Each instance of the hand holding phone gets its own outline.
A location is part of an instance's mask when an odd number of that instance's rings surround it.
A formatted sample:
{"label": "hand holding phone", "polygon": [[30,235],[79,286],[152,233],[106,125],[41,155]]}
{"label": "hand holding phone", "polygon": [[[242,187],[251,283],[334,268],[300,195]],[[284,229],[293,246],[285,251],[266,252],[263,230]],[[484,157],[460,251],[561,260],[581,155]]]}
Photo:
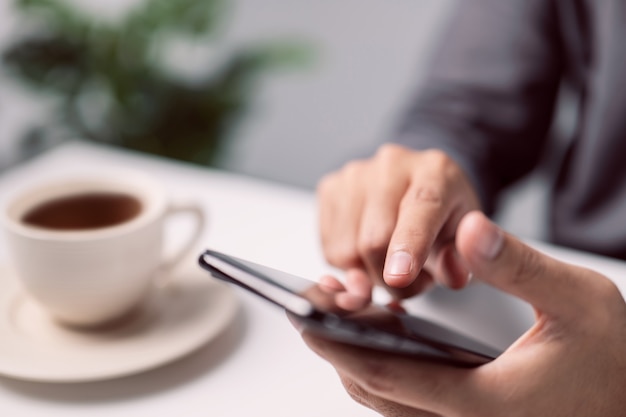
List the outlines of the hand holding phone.
{"label": "hand holding phone", "polygon": [[319,283],[211,250],[207,250],[199,258],[199,264],[215,277],[245,289],[286,310],[295,324],[323,337],[349,344],[405,355],[410,355],[460,366],[478,366],[494,359],[502,352],[487,345],[434,323],[385,306],[370,303],[356,311],[348,311],[339,307],[335,301],[335,291]]}

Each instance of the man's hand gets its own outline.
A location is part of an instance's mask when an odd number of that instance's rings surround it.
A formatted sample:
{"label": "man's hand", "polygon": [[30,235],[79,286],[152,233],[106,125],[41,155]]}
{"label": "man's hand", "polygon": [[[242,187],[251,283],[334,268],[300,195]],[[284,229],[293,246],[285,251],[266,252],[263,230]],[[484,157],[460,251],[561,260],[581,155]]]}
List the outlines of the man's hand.
{"label": "man's hand", "polygon": [[453,288],[460,288],[467,282],[468,271],[459,260],[454,245],[454,236],[458,223],[464,214],[479,207],[477,196],[465,175],[454,161],[441,152],[434,150],[417,152],[395,145],[384,145],[372,159],[348,163],[342,170],[324,177],[318,187],[318,194],[321,236],[325,256],[329,263],[343,269],[360,269],[366,272],[374,284],[386,284],[388,288],[401,290],[393,291],[398,297],[408,297],[421,291],[432,282],[433,277]]}
{"label": "man's hand", "polygon": [[456,246],[459,254],[471,271],[481,280],[527,301],[535,307],[537,314],[536,324],[494,361],[474,369],[457,368],[353,347],[321,339],[305,333],[303,337],[310,347],[335,367],[349,393],[359,402],[389,417],[411,416],[472,417],[528,416],[571,417],[613,417],[626,415],[623,396],[626,389],[626,303],[616,286],[608,279],[590,270],[562,263],[537,252],[499,229],[477,211],[464,216],[457,233]]}

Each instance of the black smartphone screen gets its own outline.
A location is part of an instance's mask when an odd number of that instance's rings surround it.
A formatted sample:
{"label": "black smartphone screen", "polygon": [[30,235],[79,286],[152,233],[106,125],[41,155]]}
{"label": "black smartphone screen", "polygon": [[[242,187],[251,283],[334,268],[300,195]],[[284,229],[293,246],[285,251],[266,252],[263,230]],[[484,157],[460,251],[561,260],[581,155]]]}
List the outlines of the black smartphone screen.
{"label": "black smartphone screen", "polygon": [[285,309],[300,326],[318,335],[341,342],[368,348],[440,361],[460,366],[477,366],[495,359],[501,351],[433,322],[382,305],[370,304],[358,311],[346,311],[335,305],[333,291],[328,291],[318,283],[277,270],[207,249],[199,258],[199,264],[217,278],[244,288]]}

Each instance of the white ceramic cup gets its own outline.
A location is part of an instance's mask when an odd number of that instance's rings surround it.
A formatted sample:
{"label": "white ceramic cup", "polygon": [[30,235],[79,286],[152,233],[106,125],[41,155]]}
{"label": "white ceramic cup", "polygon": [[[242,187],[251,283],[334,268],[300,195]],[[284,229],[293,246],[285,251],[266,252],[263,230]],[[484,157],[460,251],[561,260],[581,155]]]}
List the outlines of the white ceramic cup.
{"label": "white ceramic cup", "polygon": [[[11,200],[3,212],[3,221],[15,271],[26,292],[57,320],[65,324],[86,327],[102,325],[120,318],[135,309],[146,299],[159,277],[163,277],[193,249],[204,227],[205,219],[202,208],[195,204],[172,204],[157,181],[139,173],[125,172],[108,172],[104,175],[60,180],[38,186],[21,193]],[[24,219],[26,214],[48,202],[79,195],[112,194],[132,196],[141,205],[137,214],[117,224],[94,228],[82,228],[74,230],[44,227],[27,223]],[[169,259],[163,259],[163,240],[165,219],[180,213],[192,216],[196,224],[186,243]]]}

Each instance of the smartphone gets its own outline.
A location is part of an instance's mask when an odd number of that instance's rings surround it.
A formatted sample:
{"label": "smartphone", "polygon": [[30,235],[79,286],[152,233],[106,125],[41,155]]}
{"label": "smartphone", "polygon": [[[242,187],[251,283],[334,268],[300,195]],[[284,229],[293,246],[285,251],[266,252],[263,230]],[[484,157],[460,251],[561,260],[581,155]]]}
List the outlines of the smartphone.
{"label": "smartphone", "polygon": [[501,351],[479,341],[430,321],[402,312],[397,309],[371,303],[359,311],[346,311],[338,307],[334,301],[334,293],[315,281],[309,280],[212,250],[206,250],[199,258],[199,264],[214,277],[245,289],[284,309],[297,324],[306,330],[325,338],[357,346],[446,363],[457,366],[473,367],[487,363],[500,355]]}

